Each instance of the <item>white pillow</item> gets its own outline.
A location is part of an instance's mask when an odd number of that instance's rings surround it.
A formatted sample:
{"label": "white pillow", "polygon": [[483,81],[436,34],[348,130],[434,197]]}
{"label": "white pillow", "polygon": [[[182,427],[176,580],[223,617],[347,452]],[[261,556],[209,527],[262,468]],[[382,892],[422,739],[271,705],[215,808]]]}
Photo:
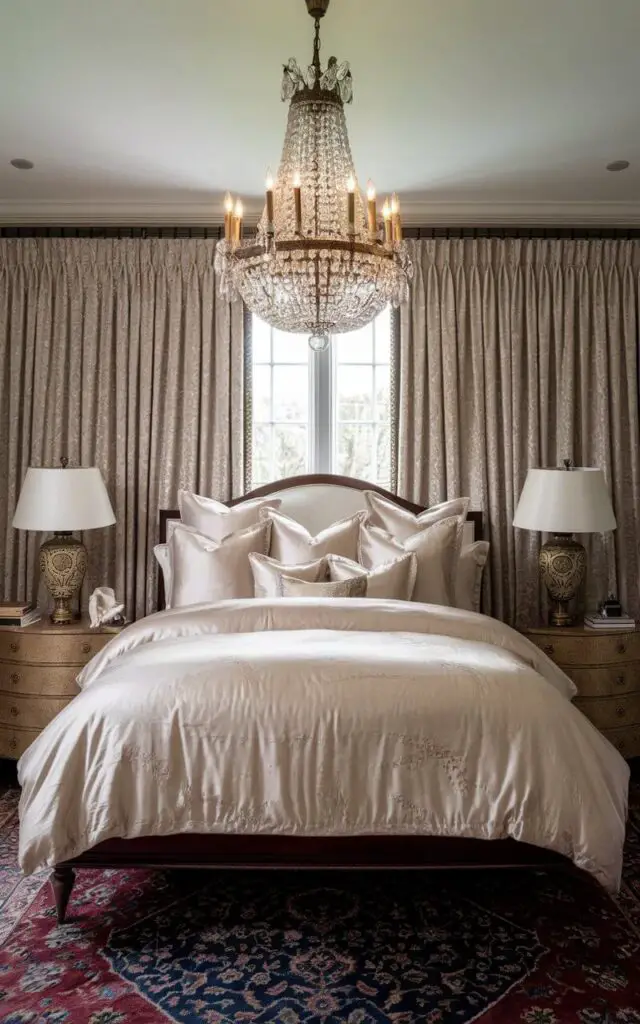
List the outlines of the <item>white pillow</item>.
{"label": "white pillow", "polygon": [[265,555],[250,552],[249,557],[254,583],[254,593],[256,598],[279,597],[279,575],[285,575],[310,582],[317,582],[326,579],[327,571],[327,561],[323,558],[306,563],[301,563],[294,565],[285,565]]}
{"label": "white pillow", "polygon": [[171,570],[171,563],[168,543],[154,545],[153,551],[163,577],[165,601],[165,608],[171,608],[170,601],[172,577]]}
{"label": "white pillow", "polygon": [[458,562],[455,585],[456,607],[479,613],[481,601],[483,572],[488,556],[490,546],[489,542],[480,540],[462,548]]}
{"label": "white pillow", "polygon": [[366,578],[361,576],[342,581],[313,583],[301,580],[282,574],[279,578],[279,591],[281,597],[317,597],[324,598],[347,597],[364,597],[366,593]]}
{"label": "white pillow", "polygon": [[369,514],[369,521],[371,525],[387,531],[397,540],[402,542],[417,532],[434,523],[454,515],[461,517],[462,527],[466,518],[470,502],[468,497],[455,498],[433,506],[416,515],[385,498],[376,492],[368,490],[363,492]]}
{"label": "white pillow", "polygon": [[299,523],[279,511],[271,509],[263,509],[260,514],[262,518],[272,523],[270,556],[283,563],[293,565],[318,559],[330,553],[356,560],[360,525],[367,518],[367,513],[363,511],[334,523],[314,537]]}
{"label": "white pillow", "polygon": [[219,542],[233,533],[256,525],[260,520],[260,513],[263,508],[279,508],[281,503],[280,498],[257,498],[240,503],[231,508],[216,500],[183,489],[178,491],[178,501],[182,523],[195,529],[200,533]]}
{"label": "white pillow", "polygon": [[193,533],[199,533],[194,528],[186,526],[180,519],[168,519],[166,525],[166,531],[167,541],[154,547],[154,555],[159,565],[163,577],[165,604],[166,610],[171,607],[170,600],[172,580],[171,558],[169,544],[175,528],[179,527],[183,530]]}
{"label": "white pillow", "polygon": [[211,538],[179,526],[175,527],[169,545],[172,579],[169,601],[173,608],[191,604],[229,599],[254,597],[253,578],[248,556],[250,552],[265,553],[269,545],[270,522],[266,521],[230,535],[218,543]]}
{"label": "white pillow", "polygon": [[455,571],[458,559],[459,516],[450,516],[420,530],[401,543],[379,528],[363,524],[360,531],[358,561],[367,568],[375,568],[400,555],[404,551],[414,551],[417,558],[416,580],[412,600],[449,606],[455,606]]}
{"label": "white pillow", "polygon": [[332,581],[339,581],[364,576],[366,580],[366,596],[371,598],[411,600],[415,584],[417,568],[417,559],[415,553],[407,552],[369,571],[357,562],[335,555],[328,555],[329,576]]}

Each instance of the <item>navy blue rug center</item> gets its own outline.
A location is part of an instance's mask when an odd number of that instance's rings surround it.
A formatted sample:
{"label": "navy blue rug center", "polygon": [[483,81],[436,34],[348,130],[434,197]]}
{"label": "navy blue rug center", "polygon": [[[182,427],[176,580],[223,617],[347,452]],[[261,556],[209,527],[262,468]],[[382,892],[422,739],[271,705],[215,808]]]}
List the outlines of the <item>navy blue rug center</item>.
{"label": "navy blue rug center", "polygon": [[[356,1024],[426,1020],[437,1006],[439,1024],[469,1024],[532,972],[544,950],[534,930],[529,931],[462,895],[459,877],[454,891],[436,876],[327,876],[296,875],[206,876],[185,896],[155,909],[128,927],[113,930],[104,952],[113,970],[174,1021],[219,1024],[226,1022]],[[476,881],[470,892],[482,892]]]}

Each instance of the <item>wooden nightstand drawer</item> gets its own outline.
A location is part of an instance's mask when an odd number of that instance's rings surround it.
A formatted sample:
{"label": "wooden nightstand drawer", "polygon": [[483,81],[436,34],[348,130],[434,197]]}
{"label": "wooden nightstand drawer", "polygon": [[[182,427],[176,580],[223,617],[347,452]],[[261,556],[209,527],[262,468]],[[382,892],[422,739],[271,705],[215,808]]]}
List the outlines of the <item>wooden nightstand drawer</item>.
{"label": "wooden nightstand drawer", "polygon": [[79,689],[75,680],[81,669],[77,666],[53,665],[35,665],[15,663],[0,663],[0,690],[7,694],[15,693],[50,696],[77,696]]}
{"label": "wooden nightstand drawer", "polygon": [[25,729],[8,727],[0,724],[0,757],[18,759],[36,738],[40,734],[40,730],[36,729]]}
{"label": "wooden nightstand drawer", "polygon": [[619,696],[595,698],[578,696],[574,699],[574,703],[593,723],[598,728],[604,731],[610,728],[615,728],[626,724],[631,725],[640,724],[640,701],[635,693]]}
{"label": "wooden nightstand drawer", "polygon": [[623,757],[627,758],[640,756],[640,724],[628,725],[605,731],[606,737],[618,750]]}
{"label": "wooden nightstand drawer", "polygon": [[561,666],[566,673],[577,685],[580,695],[585,697],[614,696],[640,691],[640,662],[626,662],[621,664],[590,668],[567,665]]}
{"label": "wooden nightstand drawer", "polygon": [[24,630],[0,630],[0,660],[14,662],[41,664],[62,664],[82,666],[104,647],[112,635],[100,633],[92,634],[85,632],[72,631],[66,634],[59,631],[49,631],[35,632],[28,628]]}
{"label": "wooden nightstand drawer", "polygon": [[70,698],[56,698],[39,697],[0,693],[0,724],[7,726],[13,726],[41,730],[69,703]]}
{"label": "wooden nightstand drawer", "polygon": [[557,632],[526,632],[527,637],[539,647],[560,666],[564,668],[569,665],[595,665],[614,664],[640,660],[640,632],[633,632],[614,634],[587,635],[583,632],[581,636],[565,634],[558,628]]}

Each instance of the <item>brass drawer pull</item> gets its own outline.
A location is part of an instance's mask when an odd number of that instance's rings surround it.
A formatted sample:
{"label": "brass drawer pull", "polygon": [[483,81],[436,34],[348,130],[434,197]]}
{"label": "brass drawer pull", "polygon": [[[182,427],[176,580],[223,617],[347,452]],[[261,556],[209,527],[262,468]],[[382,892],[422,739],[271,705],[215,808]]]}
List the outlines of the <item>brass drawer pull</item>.
{"label": "brass drawer pull", "polygon": [[20,681],[20,674],[17,672],[13,672],[10,676],[10,680],[12,684],[17,685]]}
{"label": "brass drawer pull", "polygon": [[618,643],[616,650],[618,654],[625,654],[627,650],[626,644],[622,643]]}
{"label": "brass drawer pull", "polygon": [[622,718],[626,716],[626,708],[623,706],[617,706],[616,709],[616,715],[620,718]]}
{"label": "brass drawer pull", "polygon": [[615,681],[617,685],[622,686],[625,684],[625,674],[621,674],[616,677]]}
{"label": "brass drawer pull", "polygon": [[19,715],[19,709],[15,706],[11,706],[10,710],[10,714],[14,717],[18,717]]}
{"label": "brass drawer pull", "polygon": [[13,736],[9,742],[9,748],[14,751],[17,746],[17,742],[15,738]]}
{"label": "brass drawer pull", "polygon": [[548,656],[552,656],[554,652],[554,645],[552,644],[545,644],[542,649]]}
{"label": "brass drawer pull", "polygon": [[91,650],[91,646],[89,642],[84,642],[82,645],[81,649],[83,654],[89,654]]}
{"label": "brass drawer pull", "polygon": [[20,649],[19,643],[14,641],[10,643],[9,648],[11,653],[18,653]]}

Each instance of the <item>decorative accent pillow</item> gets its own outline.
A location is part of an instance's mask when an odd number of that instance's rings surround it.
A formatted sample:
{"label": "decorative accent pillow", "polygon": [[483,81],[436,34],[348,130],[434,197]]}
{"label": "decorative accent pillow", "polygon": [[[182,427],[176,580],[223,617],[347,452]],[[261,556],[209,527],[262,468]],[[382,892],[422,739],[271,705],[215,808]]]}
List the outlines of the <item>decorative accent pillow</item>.
{"label": "decorative accent pillow", "polygon": [[459,536],[460,516],[450,516],[420,530],[401,543],[381,529],[363,524],[360,531],[358,561],[369,569],[378,567],[397,557],[404,551],[411,551],[416,554],[417,562],[416,580],[412,600],[449,606],[455,606],[455,574],[459,553]]}
{"label": "decorative accent pillow", "polygon": [[366,577],[357,577],[341,581],[329,582],[320,582],[314,583],[301,580],[282,574],[279,578],[279,589],[281,597],[315,597],[324,598],[347,597],[365,597],[367,586]]}
{"label": "decorative accent pillow", "polygon": [[178,501],[182,523],[219,542],[226,537],[238,531],[246,529],[259,523],[261,510],[265,508],[279,508],[281,503],[280,498],[262,498],[252,499],[230,507],[212,498],[205,497],[186,490],[182,489],[178,491]]}
{"label": "decorative accent pillow", "polygon": [[250,552],[265,553],[269,545],[270,522],[263,522],[228,536],[218,543],[211,538],[176,525],[168,546],[171,566],[172,579],[169,600],[171,607],[236,598],[248,598],[254,595],[253,578],[248,556]]}
{"label": "decorative accent pillow", "polygon": [[326,579],[327,573],[327,561],[323,558],[306,563],[301,563],[294,565],[285,565],[268,556],[250,552],[249,557],[254,583],[254,593],[256,598],[276,597],[280,596],[279,583],[279,576],[285,575],[310,582],[318,582]]}
{"label": "decorative accent pillow", "polygon": [[407,552],[371,570],[365,568],[357,562],[331,554],[326,557],[329,568],[329,576],[332,581],[342,581],[354,578],[364,577],[366,581],[366,596],[370,598],[411,600],[415,584],[417,568],[417,558],[414,552]]}
{"label": "decorative accent pillow", "polygon": [[260,514],[261,518],[270,520],[272,526],[270,556],[280,562],[291,565],[307,562],[321,558],[331,553],[355,560],[357,556],[358,538],[360,526],[368,515],[364,510],[333,524],[314,537],[302,525],[283,513],[273,509],[263,509]]}
{"label": "decorative accent pillow", "polygon": [[416,515],[373,491],[368,490],[363,492],[369,514],[369,521],[371,525],[387,531],[399,542],[403,542],[411,536],[434,523],[454,515],[461,517],[463,525],[466,518],[470,502],[468,497],[455,498],[433,506]]}
{"label": "decorative accent pillow", "polygon": [[490,547],[489,542],[481,540],[462,548],[458,562],[455,585],[456,604],[458,608],[476,612],[480,612],[483,574],[487,560]]}

